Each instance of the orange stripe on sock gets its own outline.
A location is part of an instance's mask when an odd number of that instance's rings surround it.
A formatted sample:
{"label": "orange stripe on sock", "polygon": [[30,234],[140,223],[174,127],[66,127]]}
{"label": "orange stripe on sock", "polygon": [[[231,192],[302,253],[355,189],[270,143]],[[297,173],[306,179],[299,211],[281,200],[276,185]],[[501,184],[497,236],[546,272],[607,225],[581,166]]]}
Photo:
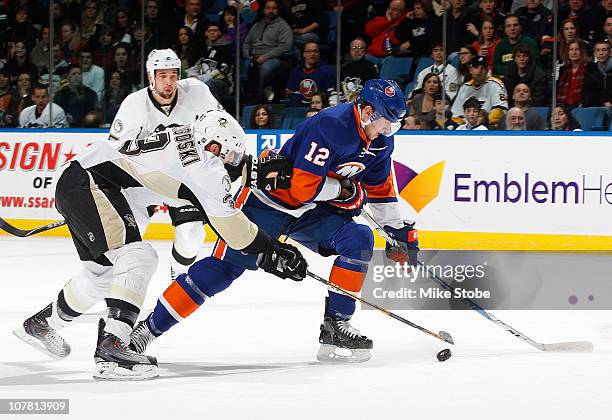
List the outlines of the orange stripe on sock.
{"label": "orange stripe on sock", "polygon": [[196,310],[199,306],[175,280],[164,292],[163,295],[166,300],[176,312],[179,315],[183,318],[187,317]]}
{"label": "orange stripe on sock", "polygon": [[223,240],[219,239],[216,244],[215,247],[213,254],[214,257],[221,260],[223,259],[227,245],[226,244]]}
{"label": "orange stripe on sock", "polygon": [[240,192],[234,206],[237,209],[241,209],[246,201],[247,198],[251,190],[250,189],[245,187]]}
{"label": "orange stripe on sock", "polygon": [[333,266],[329,277],[329,281],[334,284],[348,291],[357,292],[361,290],[365,276],[365,273],[358,272],[350,270],[337,266]]}

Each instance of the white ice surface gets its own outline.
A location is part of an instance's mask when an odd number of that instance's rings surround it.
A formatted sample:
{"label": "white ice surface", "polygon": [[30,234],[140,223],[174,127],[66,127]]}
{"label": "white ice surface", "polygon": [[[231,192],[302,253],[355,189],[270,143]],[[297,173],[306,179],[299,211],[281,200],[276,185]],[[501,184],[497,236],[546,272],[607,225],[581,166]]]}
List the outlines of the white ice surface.
{"label": "white ice surface", "polygon": [[[193,419],[465,419],[608,419],[612,408],[612,313],[608,311],[497,311],[498,317],[541,342],[591,340],[596,350],[589,354],[542,354],[471,311],[404,311],[399,314],[430,329],[450,331],[457,344],[452,348],[453,358],[441,364],[434,355],[447,345],[375,311],[360,311],[353,324],[376,341],[372,360],[360,365],[322,365],[316,361],[318,331],[326,289],[319,283],[309,278],[298,284],[251,271],[151,345],[149,353],[160,361],[160,379],[141,383],[101,383],[92,381],[93,355],[96,337],[97,315],[86,315],[62,331],[74,350],[69,359],[54,361],[18,340],[11,332],[26,318],[52,301],[68,278],[79,270],[78,261],[70,239],[0,237],[0,398],[70,398],[70,417],[80,419]],[[151,309],[158,294],[166,288],[170,242],[153,242],[160,256],[160,267],[151,285],[144,308]],[[326,276],[331,262],[308,253],[312,270]]]}

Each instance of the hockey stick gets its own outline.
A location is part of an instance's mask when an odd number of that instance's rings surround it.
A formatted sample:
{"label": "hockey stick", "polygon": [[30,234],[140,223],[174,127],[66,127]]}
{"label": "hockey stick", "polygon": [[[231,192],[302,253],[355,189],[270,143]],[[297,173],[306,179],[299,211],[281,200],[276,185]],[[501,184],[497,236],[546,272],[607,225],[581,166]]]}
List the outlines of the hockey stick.
{"label": "hockey stick", "polygon": [[[468,298],[459,298],[465,305],[474,310],[506,331],[516,337],[526,342],[541,351],[552,352],[591,352],[593,349],[593,343],[586,341],[563,342],[557,343],[541,343],[536,341],[502,321],[470,299]],[[368,212],[362,210],[361,215],[368,223],[372,227],[389,243],[396,246],[397,242],[376,222]],[[433,273],[429,271],[429,268],[423,263],[419,261],[418,264],[423,267],[434,282],[444,289],[450,291],[455,295],[455,288],[448,284]]]}
{"label": "hockey stick", "polygon": [[448,343],[454,344],[454,340],[450,334],[444,331],[437,333],[433,332],[410,321],[390,311],[375,304],[371,303],[364,299],[331,283],[323,278],[307,270],[307,275],[316,280],[334,289],[343,294],[348,296],[378,310],[387,315],[403,323]]}
{"label": "hockey stick", "polygon": [[7,222],[2,218],[0,218],[0,228],[11,235],[19,237],[26,237],[47,231],[64,225],[67,223],[63,220],[55,222],[42,226],[29,230],[24,230],[17,228],[13,226]]}

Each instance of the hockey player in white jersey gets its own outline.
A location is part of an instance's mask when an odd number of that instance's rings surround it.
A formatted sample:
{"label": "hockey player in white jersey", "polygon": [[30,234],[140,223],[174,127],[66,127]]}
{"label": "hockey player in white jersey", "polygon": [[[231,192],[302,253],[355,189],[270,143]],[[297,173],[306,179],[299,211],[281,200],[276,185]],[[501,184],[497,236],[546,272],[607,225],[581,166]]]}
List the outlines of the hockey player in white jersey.
{"label": "hockey player in white jersey", "polygon": [[[127,96],[121,105],[111,126],[110,133],[110,140],[120,141],[145,138],[153,133],[162,131],[172,126],[194,123],[207,109],[223,109],[205,84],[194,78],[180,80],[181,62],[175,52],[170,49],[152,50],[149,55],[146,64],[149,86]],[[179,274],[185,272],[194,261],[204,239],[204,232],[201,213],[194,206],[179,206],[170,201],[169,212],[175,231],[175,238],[172,251],[171,274],[173,279]],[[154,206],[164,204],[153,200],[146,196],[134,194],[126,191],[129,201],[148,209],[152,216]]]}
{"label": "hockey player in white jersey", "polygon": [[168,128],[143,139],[94,143],[71,161],[58,180],[55,195],[57,209],[65,219],[83,265],[82,271],[68,282],[59,293],[56,300],[25,321],[15,334],[27,343],[56,358],[67,357],[71,348],[58,331],[104,298],[108,307],[107,320],[100,320],[98,340],[94,356],[96,364],[94,378],[104,380],[141,380],[157,377],[157,363],[154,357],[139,354],[129,349],[130,335],[141,309],[149,282],[157,267],[157,255],[151,245],[143,241],[130,204],[121,192],[127,188],[146,189],[166,199],[196,207],[218,235],[232,247],[245,253],[258,254],[259,267],[282,278],[289,278],[298,281],[305,277],[307,263],[296,248],[272,238],[233,206],[230,177],[224,165],[245,165],[243,181],[252,187],[266,185],[278,175],[277,161],[244,164],[244,132],[238,123],[225,112],[213,110],[202,114],[194,124]]}

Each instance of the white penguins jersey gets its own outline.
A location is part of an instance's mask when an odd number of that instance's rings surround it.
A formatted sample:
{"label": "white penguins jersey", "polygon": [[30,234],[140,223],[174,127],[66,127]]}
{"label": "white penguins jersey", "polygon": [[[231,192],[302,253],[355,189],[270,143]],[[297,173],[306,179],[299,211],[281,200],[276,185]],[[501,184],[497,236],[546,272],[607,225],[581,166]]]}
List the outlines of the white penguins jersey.
{"label": "white penguins jersey", "polygon": [[178,81],[175,99],[169,106],[160,106],[153,98],[153,94],[148,87],[142,89],[127,96],[122,103],[115,117],[110,129],[110,140],[128,140],[144,138],[155,132],[162,131],[171,126],[193,124],[199,116],[212,109],[223,110],[223,108],[210,91],[207,85],[195,78],[187,78]]}
{"label": "white penguins jersey", "polygon": [[93,143],[73,159],[91,174],[92,182],[98,184],[101,189],[106,185],[124,190],[128,188],[144,188],[168,199],[181,202],[185,205],[191,204],[204,211],[211,225],[233,249],[243,249],[253,241],[259,229],[239,210],[235,209],[231,191],[231,181],[221,159],[210,152],[205,151],[194,136],[192,124],[168,128],[143,139]]}

